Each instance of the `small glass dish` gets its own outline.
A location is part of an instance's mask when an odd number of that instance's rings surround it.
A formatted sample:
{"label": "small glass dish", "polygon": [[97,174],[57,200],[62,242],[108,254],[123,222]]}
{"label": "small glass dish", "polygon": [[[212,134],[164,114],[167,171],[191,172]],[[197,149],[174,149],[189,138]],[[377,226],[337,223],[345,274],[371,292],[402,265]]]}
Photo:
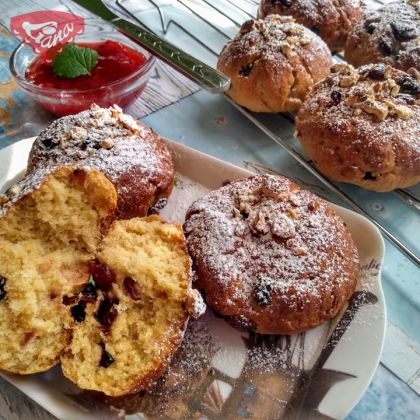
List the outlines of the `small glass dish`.
{"label": "small glass dish", "polygon": [[143,91],[153,70],[156,60],[154,56],[137,44],[118,32],[106,29],[98,25],[89,24],[83,34],[78,36],[76,42],[100,42],[109,40],[118,42],[141,52],[146,58],[145,63],[136,71],[123,78],[96,88],[80,89],[60,89],[38,86],[26,80],[25,75],[27,69],[36,57],[32,47],[21,43],[15,50],[10,58],[10,70],[19,87],[44,108],[59,116],[74,114],[89,108],[92,103],[105,107],[116,104],[123,108],[127,107],[137,99]]}

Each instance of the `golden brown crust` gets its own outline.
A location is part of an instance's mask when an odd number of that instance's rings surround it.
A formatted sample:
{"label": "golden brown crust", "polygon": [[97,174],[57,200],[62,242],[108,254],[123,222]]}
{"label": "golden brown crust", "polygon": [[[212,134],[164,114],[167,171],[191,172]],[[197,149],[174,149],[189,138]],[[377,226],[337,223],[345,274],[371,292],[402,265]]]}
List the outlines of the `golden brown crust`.
{"label": "golden brown crust", "polygon": [[325,43],[316,35],[304,27],[295,23],[292,18],[272,15],[263,20],[248,21],[243,24],[238,35],[223,48],[218,61],[217,68],[231,78],[232,85],[227,94],[238,104],[256,112],[283,112],[297,110],[300,106],[306,94],[313,84],[327,75],[331,64],[331,55]]}
{"label": "golden brown crust", "polygon": [[366,64],[382,62],[405,71],[412,67],[420,71],[420,2],[416,0],[401,0],[388,4],[377,10],[368,10],[349,36],[347,40],[345,51],[345,57],[348,62],[356,67]]}
{"label": "golden brown crust", "polygon": [[420,85],[414,70],[410,71],[411,75],[381,64],[363,66],[356,71],[349,65],[336,65],[331,75],[316,85],[307,98],[296,119],[297,135],[305,151],[322,173],[333,180],[352,183],[376,191],[389,191],[414,185],[420,181]]}
{"label": "golden brown crust", "polygon": [[363,14],[362,1],[358,0],[261,0],[258,12],[258,18],[264,18],[271,14],[276,14],[284,16],[292,16],[296,21],[319,35],[333,51],[340,51],[344,47],[347,36],[357,22],[361,19]]}
{"label": "golden brown crust", "polygon": [[347,228],[327,203],[283,177],[267,176],[255,176],[242,180],[233,182],[209,194],[195,202],[187,213],[184,229],[197,278],[195,286],[203,290],[206,302],[212,308],[223,315],[240,321],[257,332],[267,334],[290,334],[312,328],[335,316],[354,291],[357,282],[358,268],[358,253]]}
{"label": "golden brown crust", "polygon": [[155,205],[159,200],[169,197],[173,187],[174,169],[170,153],[162,139],[146,126],[126,115],[116,106],[106,109],[94,106],[89,110],[59,119],[54,122],[37,137],[31,151],[28,163],[28,173],[41,166],[49,167],[57,165],[66,165],[87,167],[100,169],[113,183],[118,193],[117,217],[122,220],[147,215],[149,209]]}

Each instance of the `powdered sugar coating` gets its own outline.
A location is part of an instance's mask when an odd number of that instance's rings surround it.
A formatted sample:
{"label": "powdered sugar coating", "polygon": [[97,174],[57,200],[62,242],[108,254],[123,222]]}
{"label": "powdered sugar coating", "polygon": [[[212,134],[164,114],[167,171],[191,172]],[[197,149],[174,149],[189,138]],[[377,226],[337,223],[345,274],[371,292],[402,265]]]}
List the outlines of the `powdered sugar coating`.
{"label": "powdered sugar coating", "polygon": [[398,69],[407,70],[411,67],[420,68],[420,0],[399,0],[385,5],[377,10],[367,10],[364,16],[356,26],[348,38],[345,50],[345,56],[347,61],[356,66],[371,63],[385,62]]}
{"label": "powdered sugar coating", "polygon": [[54,168],[40,168],[28,176],[19,181],[8,189],[5,193],[0,195],[0,218],[4,217],[7,212],[10,208],[24,197],[31,193],[35,190],[39,189],[42,185],[48,178],[50,174],[54,172]]}
{"label": "powdered sugar coating", "polygon": [[218,61],[218,69],[232,78],[232,85],[228,93],[237,103],[251,110],[259,112],[284,112],[298,109],[304,96],[314,83],[327,75],[332,61],[330,52],[326,44],[315,34],[303,26],[298,24],[289,16],[270,15],[263,20],[249,20],[242,25],[238,34],[223,48]]}
{"label": "powdered sugar coating", "polygon": [[118,195],[118,206],[117,213],[120,218],[126,218],[145,215],[148,209],[154,205],[159,198],[169,196],[173,183],[173,166],[170,154],[162,140],[147,127],[134,120],[131,116],[124,114],[118,106],[114,106],[107,109],[100,108],[94,105],[91,109],[75,115],[66,116],[55,121],[37,137],[30,154],[28,165],[28,173],[41,166],[78,166],[86,168],[96,168],[105,174],[115,185]]}
{"label": "powdered sugar coating", "polygon": [[224,315],[244,317],[255,325],[257,332],[274,333],[298,331],[312,327],[333,316],[355,287],[358,267],[358,255],[347,228],[334,212],[325,202],[282,177],[270,176],[254,176],[245,180],[237,181],[212,192],[195,202],[188,211],[184,227],[188,245],[198,276],[197,287],[205,289],[206,303]]}
{"label": "powdered sugar coating", "polygon": [[383,64],[367,65],[357,71],[350,66],[341,64],[334,67],[331,75],[317,84],[307,97],[296,119],[297,134],[305,151],[315,162],[320,170],[332,179],[354,183],[378,191],[387,191],[412,185],[420,181],[420,82],[416,80],[415,71],[410,74],[397,70]]}
{"label": "powdered sugar coating", "polygon": [[309,45],[315,50],[314,54],[324,52],[324,45],[316,35],[302,26],[298,24],[290,17],[271,16],[263,20],[248,21],[243,24],[238,35],[234,39],[229,42],[225,48],[231,54],[226,54],[225,61],[225,65],[229,65],[231,61],[238,59],[237,57],[245,54],[249,57],[254,57],[254,61],[263,59],[266,60],[274,60],[279,62],[279,66],[284,66],[288,61],[293,52],[298,53],[301,47]]}
{"label": "powdered sugar coating", "polygon": [[277,14],[287,16],[292,16],[299,23],[317,33],[329,46],[332,50],[338,50],[343,47],[348,33],[360,19],[363,13],[363,2],[359,0],[261,0],[258,12],[258,17],[263,18],[271,14]]}

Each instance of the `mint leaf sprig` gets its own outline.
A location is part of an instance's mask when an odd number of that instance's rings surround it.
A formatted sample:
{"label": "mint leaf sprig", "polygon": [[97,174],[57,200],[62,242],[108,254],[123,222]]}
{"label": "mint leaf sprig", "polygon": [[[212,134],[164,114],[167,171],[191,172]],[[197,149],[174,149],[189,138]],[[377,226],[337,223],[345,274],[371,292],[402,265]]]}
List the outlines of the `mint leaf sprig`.
{"label": "mint leaf sprig", "polygon": [[80,47],[75,44],[68,44],[64,47],[64,51],[60,54],[56,54],[52,67],[55,74],[64,78],[73,78],[85,75],[90,75],[98,60],[98,55],[96,51],[87,47]]}

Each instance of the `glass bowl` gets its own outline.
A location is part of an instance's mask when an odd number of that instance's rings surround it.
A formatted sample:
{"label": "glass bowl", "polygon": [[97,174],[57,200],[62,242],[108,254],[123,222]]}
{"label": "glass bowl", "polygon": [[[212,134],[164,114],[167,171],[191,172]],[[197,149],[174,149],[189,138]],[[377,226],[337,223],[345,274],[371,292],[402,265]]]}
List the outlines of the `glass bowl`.
{"label": "glass bowl", "polygon": [[41,87],[25,80],[25,72],[36,56],[31,47],[25,44],[20,44],[15,50],[10,58],[10,70],[19,87],[33,98],[39,104],[46,109],[59,116],[77,113],[90,107],[92,103],[105,107],[116,104],[123,108],[127,107],[137,99],[143,91],[153,70],[155,62],[155,57],[125,36],[117,32],[90,24],[86,26],[85,33],[78,36],[76,42],[98,42],[110,40],[119,42],[141,52],[146,58],[144,65],[134,72],[123,78],[96,88],[82,89],[59,89],[48,87]]}

